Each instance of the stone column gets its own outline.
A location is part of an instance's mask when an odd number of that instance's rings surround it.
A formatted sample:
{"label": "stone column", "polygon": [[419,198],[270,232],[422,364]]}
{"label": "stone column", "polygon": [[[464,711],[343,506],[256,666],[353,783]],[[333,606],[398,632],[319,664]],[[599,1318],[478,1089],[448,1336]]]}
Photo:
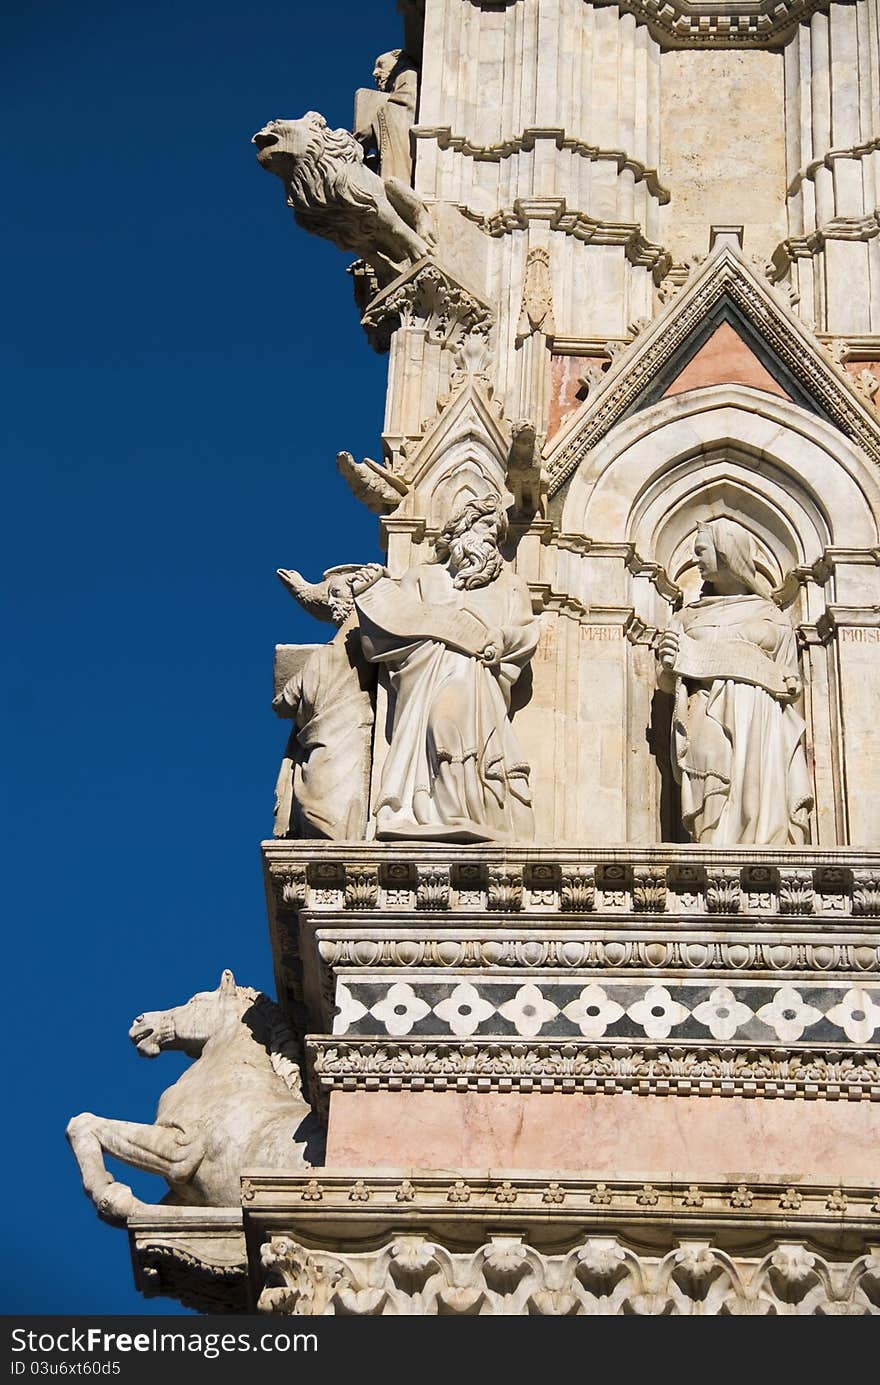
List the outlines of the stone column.
{"label": "stone column", "polygon": [[780,271],[791,264],[802,316],[820,331],[849,336],[880,332],[880,253],[877,212],[880,165],[880,62],[877,0],[858,0],[853,4],[832,4],[799,26],[785,50],[785,116],[786,128],[788,237],[773,257]]}

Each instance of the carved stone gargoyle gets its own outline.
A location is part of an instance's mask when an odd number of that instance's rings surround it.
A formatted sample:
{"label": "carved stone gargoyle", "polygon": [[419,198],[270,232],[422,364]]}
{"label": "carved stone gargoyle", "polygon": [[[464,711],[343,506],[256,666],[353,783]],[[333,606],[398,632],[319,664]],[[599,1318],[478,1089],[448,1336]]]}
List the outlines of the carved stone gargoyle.
{"label": "carved stone gargoyle", "polygon": [[361,463],[357,463],[351,453],[341,450],[337,455],[337,468],[349,486],[355,498],[364,503],[371,512],[378,514],[386,514],[396,509],[408,490],[407,483],[388,469],[365,457]]}
{"label": "carved stone gargoyle", "polygon": [[306,230],[330,240],[341,249],[352,252],[373,266],[381,285],[390,282],[404,267],[428,256],[436,244],[428,208],[415,191],[399,177],[381,177],[365,164],[363,146],[345,129],[330,129],[321,113],[310,111],[299,119],[274,119],[252,137],[260,166],[282,179],[295,220]]}
{"label": "carved stone gargoyle", "polygon": [[508,485],[515,498],[516,509],[523,514],[535,514],[540,510],[542,502],[542,491],[546,483],[541,470],[541,451],[542,439],[532,422],[528,419],[517,422],[512,428],[510,449],[508,459]]}

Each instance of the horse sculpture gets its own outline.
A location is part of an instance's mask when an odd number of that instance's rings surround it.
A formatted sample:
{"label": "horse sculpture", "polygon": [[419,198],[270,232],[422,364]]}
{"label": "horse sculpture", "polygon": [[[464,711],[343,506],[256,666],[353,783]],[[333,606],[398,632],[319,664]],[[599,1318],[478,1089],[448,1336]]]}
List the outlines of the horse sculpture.
{"label": "horse sculpture", "polygon": [[149,1210],[124,1183],[117,1182],[104,1166],[104,1154],[165,1178],[170,1190],[161,1203],[164,1207],[237,1206],[240,1200],[240,1173],[248,1166],[301,1169],[322,1160],[322,1135],[317,1121],[302,1094],[297,1041],[278,1006],[261,992],[237,985],[231,971],[224,970],[218,990],[199,993],[178,1008],[141,1014],[128,1033],[140,1055],[153,1058],[165,1049],[179,1049],[197,1060],[160,1098],[155,1124],[140,1124],[81,1114],[71,1119],[66,1130],[86,1191],[104,1220],[122,1226],[134,1212]]}

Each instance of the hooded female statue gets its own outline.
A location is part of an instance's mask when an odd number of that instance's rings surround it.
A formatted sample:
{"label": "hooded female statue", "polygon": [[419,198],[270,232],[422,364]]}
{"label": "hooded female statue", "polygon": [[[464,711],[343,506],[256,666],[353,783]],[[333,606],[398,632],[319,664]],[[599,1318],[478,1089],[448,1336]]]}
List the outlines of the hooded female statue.
{"label": "hooded female statue", "polygon": [[695,843],[715,845],[800,845],[806,843],[813,800],[804,744],[805,724],[793,705],[801,690],[795,633],[785,614],[763,593],[756,569],[752,536],[743,527],[730,520],[716,519],[698,527],[694,551],[704,585],[700,599],[685,606],[658,642],[662,687],[675,693],[671,750],[674,775],[680,786],[682,821]]}

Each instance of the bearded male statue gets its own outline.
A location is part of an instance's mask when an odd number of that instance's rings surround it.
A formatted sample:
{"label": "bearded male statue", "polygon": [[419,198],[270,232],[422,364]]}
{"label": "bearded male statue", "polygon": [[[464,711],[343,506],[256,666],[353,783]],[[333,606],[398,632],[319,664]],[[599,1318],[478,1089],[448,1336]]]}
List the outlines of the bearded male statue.
{"label": "bearded male statue", "polygon": [[378,837],[457,841],[530,841],[534,830],[527,765],[511,728],[509,713],[512,688],[535,650],[539,633],[526,583],[505,565],[499,547],[506,537],[507,521],[498,497],[488,496],[467,502],[444,527],[436,543],[436,561],[411,568],[399,581],[383,577],[359,593],[360,580],[354,581],[363,656],[386,671],[390,697],[390,741],[373,810]]}

